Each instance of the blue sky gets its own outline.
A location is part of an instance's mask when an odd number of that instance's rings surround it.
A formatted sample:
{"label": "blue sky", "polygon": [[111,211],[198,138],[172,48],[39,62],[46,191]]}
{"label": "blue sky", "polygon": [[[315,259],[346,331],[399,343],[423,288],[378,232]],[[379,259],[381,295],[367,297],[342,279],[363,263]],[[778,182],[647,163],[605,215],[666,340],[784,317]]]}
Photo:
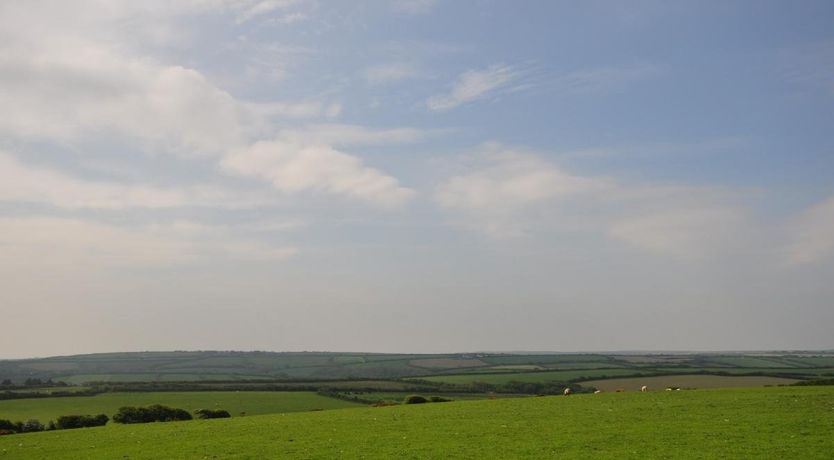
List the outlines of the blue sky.
{"label": "blue sky", "polygon": [[668,350],[830,348],[834,266],[834,8],[830,2],[591,2],[223,0],[160,1],[44,0],[0,5],[0,132],[0,286],[4,295],[0,358],[116,350],[230,349],[430,352],[488,350]]}

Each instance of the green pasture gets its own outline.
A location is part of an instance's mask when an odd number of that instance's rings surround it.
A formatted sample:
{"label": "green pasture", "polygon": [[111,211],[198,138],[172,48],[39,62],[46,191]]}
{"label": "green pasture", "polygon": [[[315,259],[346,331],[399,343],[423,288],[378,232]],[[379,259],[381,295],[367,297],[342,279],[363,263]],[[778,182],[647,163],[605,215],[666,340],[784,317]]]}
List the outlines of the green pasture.
{"label": "green pasture", "polygon": [[834,387],[778,388],[611,393],[471,401],[245,417],[219,420],[177,422],[54,431],[0,437],[0,459],[189,459],[212,458],[235,459],[285,458],[325,459],[338,458],[442,458],[503,459],[510,458],[691,459],[722,458],[831,459],[834,446]]}
{"label": "green pasture", "polygon": [[613,391],[621,389],[627,391],[639,391],[644,384],[650,391],[663,390],[670,387],[703,389],[708,388],[734,388],[757,387],[781,385],[789,385],[799,380],[765,376],[729,376],[715,375],[689,374],[687,375],[668,375],[644,377],[634,377],[587,381],[580,382],[583,386],[596,388],[603,391]]}
{"label": "green pasture", "polygon": [[226,409],[235,417],[243,413],[251,415],[344,408],[357,406],[357,404],[323,396],[310,392],[211,391],[199,392],[157,392],[105,393],[94,396],[70,397],[60,397],[6,400],[0,401],[0,418],[14,421],[32,419],[36,419],[44,423],[63,415],[90,415],[103,413],[111,417],[121,406],[143,406],[158,404],[185,409],[191,412],[197,409]]}

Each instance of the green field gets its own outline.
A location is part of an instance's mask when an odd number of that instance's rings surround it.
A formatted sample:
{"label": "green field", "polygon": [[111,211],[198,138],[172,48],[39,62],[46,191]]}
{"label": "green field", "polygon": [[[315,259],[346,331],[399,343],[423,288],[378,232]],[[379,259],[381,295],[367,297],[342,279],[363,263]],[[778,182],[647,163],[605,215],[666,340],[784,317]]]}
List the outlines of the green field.
{"label": "green field", "polygon": [[643,385],[647,385],[649,390],[663,390],[668,387],[691,388],[703,389],[708,388],[733,388],[758,387],[780,385],[787,385],[797,382],[797,380],[776,377],[754,376],[729,376],[693,374],[691,375],[669,375],[649,377],[620,378],[590,381],[585,381],[580,384],[586,387],[593,387],[603,391],[614,391],[620,389],[627,391],[639,391]]}
{"label": "green field", "polygon": [[203,408],[228,410],[234,417],[244,412],[251,415],[357,407],[356,403],[349,402],[323,396],[310,392],[270,392],[250,391],[230,392],[164,392],[106,393],[94,396],[74,397],[60,397],[33,399],[20,399],[0,401],[0,419],[17,420],[37,419],[44,423],[55,419],[61,415],[89,415],[103,413],[111,417],[121,406],[145,406],[153,404],[160,404],[185,409],[190,412]]}
{"label": "green field", "polygon": [[545,382],[566,382],[584,377],[592,378],[608,376],[613,377],[617,376],[650,375],[655,373],[650,370],[636,369],[626,369],[617,368],[613,369],[600,369],[530,372],[511,372],[476,374],[474,373],[421,377],[420,380],[457,384],[466,384],[476,382],[480,382],[492,384],[504,384],[512,381],[540,383]]}
{"label": "green field", "polygon": [[82,459],[307,458],[595,458],[625,459],[666,458],[728,458],[831,459],[834,448],[834,387],[700,390],[674,392],[624,393],[488,400],[246,417],[218,420],[160,423],[45,432],[0,437],[0,459]]}
{"label": "green field", "polygon": [[[235,381],[260,379],[283,380],[391,379],[452,374],[513,372],[512,366],[521,366],[516,370],[566,370],[631,369],[633,374],[652,368],[666,374],[671,371],[713,369],[729,372],[763,372],[776,373],[806,372],[817,374],[834,367],[834,352],[772,353],[602,354],[574,353],[553,354],[495,353],[417,354],[341,353],[313,352],[264,352],[182,351],[166,352],[108,353],[18,360],[0,360],[0,381],[7,379],[18,385],[31,378],[81,384],[89,382],[114,382]],[[595,372],[588,377],[603,375]]]}

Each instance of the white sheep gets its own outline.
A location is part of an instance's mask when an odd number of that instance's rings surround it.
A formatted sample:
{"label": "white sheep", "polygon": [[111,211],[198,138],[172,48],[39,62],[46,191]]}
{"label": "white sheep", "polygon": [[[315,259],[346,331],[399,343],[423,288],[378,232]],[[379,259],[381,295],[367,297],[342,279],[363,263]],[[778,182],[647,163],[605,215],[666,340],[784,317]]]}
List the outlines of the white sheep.
{"label": "white sheep", "polygon": [[645,392],[648,391],[648,387],[645,385],[644,384],[641,388],[641,392]]}

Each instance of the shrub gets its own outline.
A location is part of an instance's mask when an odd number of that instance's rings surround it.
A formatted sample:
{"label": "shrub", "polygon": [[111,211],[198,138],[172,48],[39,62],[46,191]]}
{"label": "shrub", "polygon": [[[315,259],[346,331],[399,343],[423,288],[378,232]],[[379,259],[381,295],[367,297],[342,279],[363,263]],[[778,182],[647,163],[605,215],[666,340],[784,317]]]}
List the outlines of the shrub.
{"label": "shrub", "polygon": [[120,408],[113,418],[113,422],[126,424],[139,423],[162,422],[174,421],[189,420],[193,418],[185,409],[178,409],[160,405],[153,405],[146,407],[137,407],[127,406]]}
{"label": "shrub", "polygon": [[100,414],[95,416],[91,415],[70,415],[58,417],[56,425],[55,425],[57,429],[71,429],[87,427],[102,426],[106,424],[110,419],[104,414]]}
{"label": "shrub", "polygon": [[429,402],[435,403],[438,402],[448,402],[453,400],[437,396],[432,396],[430,397],[429,398]]}
{"label": "shrub", "polygon": [[205,409],[199,409],[195,411],[197,418],[202,419],[230,418],[231,416],[229,412],[221,409],[217,410]]}
{"label": "shrub", "polygon": [[404,404],[420,404],[429,402],[426,398],[420,395],[409,395],[403,400]]}
{"label": "shrub", "polygon": [[30,419],[22,423],[18,423],[18,427],[17,431],[20,433],[44,431],[45,427],[39,421],[34,419]]}

